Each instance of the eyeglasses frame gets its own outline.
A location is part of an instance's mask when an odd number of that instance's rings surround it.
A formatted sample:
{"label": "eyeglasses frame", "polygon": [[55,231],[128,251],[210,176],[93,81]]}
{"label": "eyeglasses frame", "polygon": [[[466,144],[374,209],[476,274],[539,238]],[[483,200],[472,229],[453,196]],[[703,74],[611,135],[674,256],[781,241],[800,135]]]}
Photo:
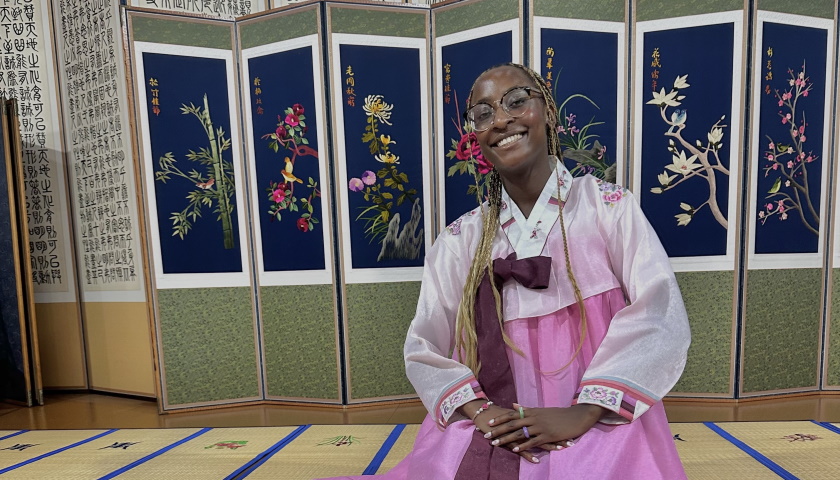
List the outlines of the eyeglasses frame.
{"label": "eyeglasses frame", "polygon": [[482,132],[492,128],[489,126],[483,129],[479,129],[475,128],[475,122],[468,117],[470,111],[475,107],[482,104],[490,106],[493,110],[493,121],[491,121],[491,125],[495,121],[496,115],[500,107],[505,114],[512,118],[519,118],[529,111],[525,110],[519,115],[513,115],[509,113],[507,109],[502,103],[502,101],[507,95],[516,90],[523,89],[528,93],[528,99],[539,98],[543,98],[542,94],[534,92],[535,88],[527,86],[515,86],[506,91],[499,100],[493,102],[496,106],[490,103],[484,102],[477,103],[471,106],[464,112],[463,116],[466,121],[472,124],[473,131],[478,132]]}

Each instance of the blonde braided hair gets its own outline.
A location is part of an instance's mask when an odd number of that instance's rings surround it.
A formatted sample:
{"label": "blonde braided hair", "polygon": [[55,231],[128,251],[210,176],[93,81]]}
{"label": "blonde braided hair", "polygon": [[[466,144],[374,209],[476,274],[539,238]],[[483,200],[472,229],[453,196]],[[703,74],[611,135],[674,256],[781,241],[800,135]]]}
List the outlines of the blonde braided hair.
{"label": "blonde braided hair", "polygon": [[[500,292],[493,280],[492,256],[492,244],[500,226],[499,216],[501,208],[501,179],[497,170],[493,169],[487,176],[486,181],[488,200],[486,208],[479,195],[483,225],[482,232],[465,284],[456,319],[455,351],[460,355],[461,362],[468,367],[477,375],[481,368],[477,352],[477,337],[475,321],[475,300],[478,288],[486,272],[489,276],[495,304],[504,342],[518,354],[524,355],[505,332]],[[557,106],[548,86],[539,74],[529,68],[518,64],[510,63],[492,67],[481,74],[498,68],[511,67],[518,69],[529,76],[539,91],[545,103],[549,120],[546,126],[548,142],[548,153],[555,156],[562,161],[562,156],[557,129],[559,122]],[[540,373],[553,374],[562,371],[572,363],[580,352],[586,337],[587,325],[585,305],[571,265],[562,204],[558,208],[565,256],[567,276],[572,286],[581,317],[580,339],[574,354],[567,364],[554,371]],[[472,88],[466,102],[468,106],[472,96]]]}

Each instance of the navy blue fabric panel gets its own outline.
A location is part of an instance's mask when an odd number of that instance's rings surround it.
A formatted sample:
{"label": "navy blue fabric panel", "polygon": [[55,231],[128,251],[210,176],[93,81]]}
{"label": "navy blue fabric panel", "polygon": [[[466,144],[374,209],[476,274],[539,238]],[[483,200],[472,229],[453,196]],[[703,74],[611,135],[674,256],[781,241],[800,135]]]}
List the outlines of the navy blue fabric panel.
{"label": "navy blue fabric panel", "polygon": [[[268,272],[298,270],[323,270],[325,266],[323,224],[332,220],[323,217],[319,166],[318,157],[311,155],[309,150],[298,150],[293,147],[307,147],[322,155],[326,154],[318,143],[317,119],[323,112],[316,111],[312,47],[305,47],[248,59],[251,118],[255,156],[252,160],[255,164],[257,181],[251,193],[257,197],[259,207],[256,213],[260,223],[264,270]],[[298,122],[300,117],[296,115],[289,117],[285,111],[297,105],[304,118],[303,138],[309,141],[307,145],[295,145],[288,141],[283,145],[279,143],[277,153],[270,145],[274,139],[268,136],[275,133],[280,126]],[[278,204],[273,197],[272,185],[284,183],[283,172],[286,158],[293,164],[293,174],[304,183],[287,182],[281,193],[284,199],[286,189],[294,194],[297,212],[288,207],[279,211],[280,219],[270,209]],[[312,217],[318,221],[311,228],[301,220],[308,211],[300,199],[311,199],[313,210]],[[318,183],[314,189],[309,187],[310,179]],[[290,68],[295,71],[290,75]]]}
{"label": "navy blue fabric panel", "polygon": [[821,187],[822,151],[828,139],[824,138],[827,68],[826,64],[827,30],[765,22],[763,26],[762,55],[762,80],[762,91],[755,93],[760,109],[758,150],[754,153],[760,156],[760,168],[752,173],[757,179],[756,199],[757,205],[755,237],[755,253],[814,253],[818,251]]}
{"label": "navy blue fabric panel", "polygon": [[[677,77],[687,75],[688,88],[680,89],[679,96],[685,96],[677,107],[667,106],[665,113],[666,118],[685,112],[685,126],[680,134],[686,142],[695,147],[698,141],[705,147],[711,127],[723,117],[722,125],[728,125],[732,117],[732,90],[741,87],[733,84],[734,23],[707,25],[644,33],[642,40],[644,44],[642,76],[639,81],[643,82],[643,102],[653,100],[653,91],[669,93]],[[675,177],[672,183],[683,180],[683,175],[665,168],[674,163],[674,153],[668,150],[669,140],[675,140],[677,153],[684,152],[687,159],[693,155],[691,150],[672,137],[665,136],[666,132],[675,130],[663,121],[659,106],[643,103],[638,106],[642,111],[641,158],[632,159],[635,168],[641,168],[641,184],[637,191],[644,211],[670,257],[725,255],[727,246],[727,229],[715,219],[707,203],[712,198],[710,183],[699,176],[692,177],[658,195],[650,190],[661,186],[658,176],[664,173]],[[729,205],[729,186],[730,176],[716,169],[710,174],[714,176],[717,203],[723,216],[727,216]],[[716,151],[724,168],[730,168],[729,148],[734,133],[728,127],[723,129],[722,147]],[[679,206],[682,202],[698,210],[688,225],[680,226],[675,215],[687,213]],[[727,219],[731,229],[733,219]]]}
{"label": "navy blue fabric panel", "polygon": [[[211,120],[215,131],[222,128],[225,138],[230,138],[230,123],[229,96],[235,87],[228,85],[226,64],[224,60],[151,53],[143,53],[148,105],[149,130],[152,154],[151,164],[146,168],[153,168],[156,173],[160,171],[159,158],[170,152],[177,161],[174,165],[187,175],[192,169],[203,174],[205,179],[212,169],[198,162],[186,159],[190,151],[199,152],[200,148],[210,149],[210,143],[202,124],[196,116],[182,113],[182,105],[194,105],[203,109],[205,94],[208,99]],[[182,239],[173,233],[173,212],[182,212],[189,203],[187,195],[200,189],[197,182],[173,175],[167,182],[155,181],[158,222],[160,236],[162,261],[164,273],[205,273],[242,271],[237,210],[245,206],[236,204],[235,196],[230,199],[234,209],[231,218],[234,244],[233,248],[225,248],[222,224],[214,202],[212,207],[202,207],[201,216],[193,222],[193,228]],[[222,152],[222,158],[229,162],[236,162],[230,149]],[[159,113],[151,103],[156,89],[159,100]],[[233,178],[240,189],[243,179]],[[152,78],[157,85],[149,85]],[[208,187],[216,190],[218,184]]]}
{"label": "navy blue fabric panel", "polygon": [[[446,172],[458,160],[446,158],[446,154],[453,149],[453,141],[457,144],[464,134],[464,121],[463,114],[467,105],[467,100],[474,81],[484,71],[490,67],[512,61],[512,32],[508,31],[448,45],[441,48],[440,64],[444,67],[448,66],[449,72],[442,71],[444,88],[442,109],[444,146],[442,152],[438,152],[438,158],[444,159],[440,167]],[[452,176],[446,175],[443,186],[445,194],[445,220],[448,225],[460,216],[478,205],[475,195],[466,193],[469,187],[475,183],[473,176],[467,173],[463,174],[456,173]],[[446,75],[449,75],[449,91],[447,91]]]}
{"label": "navy blue fabric panel", "polygon": [[[618,103],[618,93],[621,86],[617,84],[618,72],[618,34],[614,33],[543,28],[541,32],[541,65],[542,73],[553,93],[561,115],[561,146],[564,151],[572,148],[592,151],[596,140],[606,149],[601,153],[606,165],[614,165],[617,140]],[[592,166],[577,167],[579,163],[567,158],[564,164],[577,176],[591,174],[602,177]]]}
{"label": "navy blue fabric panel", "polygon": [[[404,267],[423,266],[424,252],[422,248],[416,258],[397,258],[378,260],[382,247],[382,236],[374,237],[366,232],[368,225],[364,219],[376,214],[374,210],[364,214],[365,209],[374,205],[372,198],[365,200],[362,191],[354,191],[353,179],[364,179],[366,172],[378,173],[387,165],[376,158],[362,138],[365,133],[369,115],[363,109],[366,99],[381,94],[381,100],[391,106],[389,124],[378,122],[376,138],[386,134],[394,142],[390,148],[392,154],[399,157],[397,170],[406,176],[405,191],[412,189],[417,192],[408,200],[397,206],[399,192],[384,185],[387,178],[378,177],[372,186],[393,195],[393,204],[390,219],[399,214],[401,231],[412,216],[412,205],[417,199],[422,210],[426,190],[422,166],[431,159],[421,158],[423,142],[428,140],[422,136],[421,123],[425,120],[421,115],[420,50],[416,48],[388,47],[344,44],[339,47],[343,79],[348,67],[352,67],[354,82],[355,106],[343,101],[346,166],[351,185],[338,186],[347,189],[350,220],[351,258],[353,268]],[[416,233],[422,229],[426,212],[421,212],[420,223]]]}

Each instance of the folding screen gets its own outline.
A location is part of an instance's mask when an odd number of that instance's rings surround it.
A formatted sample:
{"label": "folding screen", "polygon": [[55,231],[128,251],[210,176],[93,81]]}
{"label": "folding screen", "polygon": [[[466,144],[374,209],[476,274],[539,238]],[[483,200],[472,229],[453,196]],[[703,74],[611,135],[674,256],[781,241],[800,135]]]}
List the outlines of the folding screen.
{"label": "folding screen", "polygon": [[435,166],[438,188],[438,231],[478,205],[475,189],[475,175],[480,174],[474,156],[478,148],[475,138],[463,117],[471,87],[475,79],[489,67],[508,62],[522,63],[521,5],[519,0],[479,0],[443,6],[432,11],[435,64],[435,100],[436,158],[439,163]]}
{"label": "folding screen", "polygon": [[260,334],[263,343],[262,364],[266,398],[337,402],[341,401],[333,240],[334,234],[326,106],[326,80],[320,34],[321,16],[317,4],[306,7],[253,17],[238,23],[241,77],[250,201],[254,234],[254,256],[259,288]]}
{"label": "folding screen", "polygon": [[26,202],[21,138],[18,126],[17,103],[0,98],[0,267],[0,349],[0,400],[8,400],[30,406],[43,403],[37,343],[37,328],[34,307],[34,286],[32,280],[32,271],[28,258],[29,235],[27,218],[21,212],[26,210]]}
{"label": "folding screen", "polygon": [[[660,1],[638,0],[629,21],[627,3],[611,0],[584,3],[556,0],[476,0],[446,4],[429,10],[397,6],[320,2],[251,16],[235,22],[135,11],[127,15],[151,263],[163,409],[173,409],[258,400],[352,403],[414,397],[401,360],[404,335],[415,309],[424,254],[437,232],[476,205],[473,178],[475,148],[462,116],[472,82],[486,67],[510,61],[526,62],[548,79],[561,110],[561,136],[566,164],[577,175],[590,174],[631,187],[670,255],[689,312],[693,339],[685,372],[672,396],[729,397],[815,389],[818,385],[825,227],[818,224],[826,208],[832,74],[834,7],[823,1],[806,16],[779,1],[759,2],[757,14],[737,0],[662,6]],[[840,328],[827,337],[824,385],[840,387]],[[779,43],[792,35],[802,39],[807,49]]]}
{"label": "folding screen", "polygon": [[692,340],[685,372],[672,395],[733,396],[736,338],[736,317],[740,195],[742,108],[745,14],[742,1],[734,0],[712,4],[700,2],[677,4],[665,10],[654,0],[639,0],[636,10],[634,64],[634,134],[630,168],[632,189],[670,257],[688,310],[692,333]]}
{"label": "folding screen", "polygon": [[833,86],[835,15],[833,1],[812,2],[806,13],[801,5],[772,0],[757,2],[753,51],[753,82],[751,86],[750,179],[748,206],[747,269],[744,298],[743,354],[741,391],[744,396],[819,388],[823,291],[826,230],[825,226],[831,131],[830,124]]}
{"label": "folding screen", "polygon": [[338,240],[342,290],[347,398],[349,402],[413,396],[413,389],[405,377],[402,350],[408,325],[413,317],[418,296],[424,256],[432,237],[433,202],[432,175],[428,10],[333,4],[326,5],[333,135],[334,141]]}
{"label": "folding screen", "polygon": [[162,409],[230,403],[262,399],[253,280],[251,273],[250,241],[239,117],[233,23],[160,16],[129,12],[127,17],[141,170],[155,311]]}

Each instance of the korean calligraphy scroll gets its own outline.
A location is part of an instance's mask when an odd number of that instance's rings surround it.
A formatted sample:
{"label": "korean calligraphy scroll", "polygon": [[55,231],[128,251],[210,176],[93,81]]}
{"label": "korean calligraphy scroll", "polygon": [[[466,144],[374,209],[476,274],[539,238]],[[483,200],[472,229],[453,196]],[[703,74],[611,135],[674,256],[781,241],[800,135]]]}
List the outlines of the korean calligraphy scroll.
{"label": "korean calligraphy scroll", "polygon": [[130,5],[150,9],[161,10],[197,14],[217,18],[230,19],[259,12],[267,9],[269,0],[131,0]]}

